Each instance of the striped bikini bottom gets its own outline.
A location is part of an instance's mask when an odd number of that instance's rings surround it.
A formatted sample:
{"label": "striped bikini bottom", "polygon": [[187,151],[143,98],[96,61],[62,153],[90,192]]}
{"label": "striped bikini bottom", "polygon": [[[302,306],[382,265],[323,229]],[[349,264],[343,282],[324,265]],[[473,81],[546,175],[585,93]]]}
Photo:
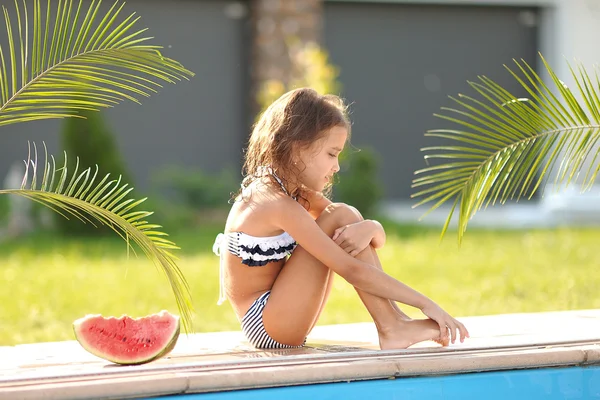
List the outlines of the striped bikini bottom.
{"label": "striped bikini bottom", "polygon": [[257,349],[282,349],[299,348],[304,346],[304,344],[297,346],[286,345],[279,343],[270,337],[266,331],[263,322],[263,311],[271,292],[268,291],[256,299],[242,319],[241,326],[243,332],[250,343]]}

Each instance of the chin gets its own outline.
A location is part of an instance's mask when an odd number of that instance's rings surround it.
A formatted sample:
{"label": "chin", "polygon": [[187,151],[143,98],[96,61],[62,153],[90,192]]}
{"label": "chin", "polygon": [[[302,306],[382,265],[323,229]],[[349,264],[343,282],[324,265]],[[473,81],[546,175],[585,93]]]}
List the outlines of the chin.
{"label": "chin", "polygon": [[308,186],[309,189],[316,192],[322,192],[324,190],[325,186],[326,185],[312,185]]}
{"label": "chin", "polygon": [[319,183],[314,185],[314,190],[319,192],[323,190],[326,185],[326,183],[319,182]]}

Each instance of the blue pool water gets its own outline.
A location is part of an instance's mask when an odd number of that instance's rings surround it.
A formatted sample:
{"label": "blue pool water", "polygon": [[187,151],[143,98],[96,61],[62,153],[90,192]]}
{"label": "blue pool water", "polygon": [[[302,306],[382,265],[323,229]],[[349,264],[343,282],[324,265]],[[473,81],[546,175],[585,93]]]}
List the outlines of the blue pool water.
{"label": "blue pool water", "polygon": [[516,370],[431,377],[420,377],[310,385],[211,393],[161,397],[160,399],[185,400],[261,400],[284,399],[288,400],[305,399],[315,400],[319,399],[346,400],[362,399],[443,400],[455,399],[466,400],[471,399],[494,400],[531,400],[600,399],[600,366],[582,367]]}

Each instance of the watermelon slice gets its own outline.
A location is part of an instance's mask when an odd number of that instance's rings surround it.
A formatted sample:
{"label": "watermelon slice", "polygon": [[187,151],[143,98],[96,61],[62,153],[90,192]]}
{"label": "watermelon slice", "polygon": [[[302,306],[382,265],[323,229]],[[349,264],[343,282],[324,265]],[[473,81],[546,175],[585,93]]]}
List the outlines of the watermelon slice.
{"label": "watermelon slice", "polygon": [[101,315],[88,315],[75,321],[73,325],[76,339],[87,351],[99,357],[117,364],[129,365],[146,363],[165,356],[174,348],[180,333],[180,318],[164,310],[156,314],[134,319],[124,314],[121,318],[110,317],[106,318]]}

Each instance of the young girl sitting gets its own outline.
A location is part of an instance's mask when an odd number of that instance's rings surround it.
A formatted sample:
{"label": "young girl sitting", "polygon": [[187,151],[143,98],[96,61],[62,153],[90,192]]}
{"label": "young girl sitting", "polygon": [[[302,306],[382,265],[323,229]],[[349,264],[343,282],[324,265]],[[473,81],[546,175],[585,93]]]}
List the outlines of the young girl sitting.
{"label": "young girl sitting", "polygon": [[[227,298],[232,305],[247,339],[256,348],[267,349],[301,347],[317,322],[329,295],[335,273],[353,285],[376,325],[381,349],[402,349],[420,341],[435,340],[445,345],[459,337],[461,342],[468,336],[467,329],[430,299],[383,272],[375,249],[383,247],[386,237],[384,230],[378,222],[364,219],[356,209],[349,205],[331,202],[327,197],[333,177],[339,170],[338,158],[349,138],[350,124],[343,101],[338,96],[317,94],[313,89],[302,88],[288,92],[275,101],[263,114],[253,129],[246,154],[244,166],[245,178],[227,219],[224,233],[218,235],[213,249],[221,258],[221,289],[219,305]],[[397,301],[420,309],[429,319],[412,320],[399,309]]]}

